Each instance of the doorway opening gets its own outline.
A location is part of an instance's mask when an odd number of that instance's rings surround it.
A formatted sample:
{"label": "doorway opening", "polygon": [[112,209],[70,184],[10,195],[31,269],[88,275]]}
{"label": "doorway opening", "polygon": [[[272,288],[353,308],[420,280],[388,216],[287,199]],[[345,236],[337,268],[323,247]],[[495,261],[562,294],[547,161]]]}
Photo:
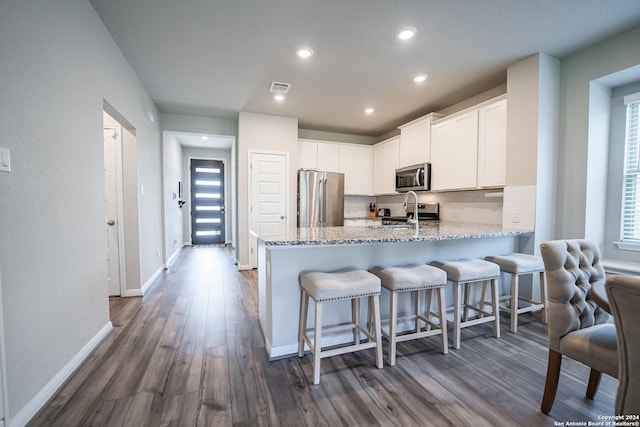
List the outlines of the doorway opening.
{"label": "doorway opening", "polygon": [[213,244],[225,244],[225,202],[224,161],[218,160],[191,158],[190,163],[191,239],[192,245]]}
{"label": "doorway opening", "polygon": [[124,297],[141,296],[143,292],[140,285],[140,262],[137,167],[137,143],[135,127],[104,99],[103,104],[104,187],[104,199],[105,259],[107,273],[106,282],[109,297]]}
{"label": "doorway opening", "polygon": [[109,297],[121,296],[126,279],[124,272],[124,226],[123,197],[122,126],[112,117],[107,113],[103,112],[104,173],[105,183],[105,218],[107,241],[107,278]]}

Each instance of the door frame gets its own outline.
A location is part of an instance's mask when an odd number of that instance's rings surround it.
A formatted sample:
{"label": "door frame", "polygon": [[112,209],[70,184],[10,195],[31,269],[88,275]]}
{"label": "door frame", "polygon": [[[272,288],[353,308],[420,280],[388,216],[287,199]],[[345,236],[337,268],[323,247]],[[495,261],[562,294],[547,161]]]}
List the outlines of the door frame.
{"label": "door frame", "polygon": [[223,162],[224,174],[224,205],[225,213],[224,217],[225,225],[225,246],[230,244],[229,235],[230,235],[229,230],[230,224],[228,218],[230,218],[228,205],[229,201],[227,196],[229,195],[229,172],[227,166],[227,162],[225,158],[215,157],[191,156],[187,156],[187,185],[188,197],[183,197],[187,202],[188,210],[189,214],[188,219],[188,231],[189,245],[193,246],[192,235],[192,222],[191,213],[192,209],[191,202],[191,159],[200,160],[211,160]]}
{"label": "door frame", "polygon": [[247,177],[248,181],[247,208],[248,213],[247,218],[247,229],[249,254],[249,269],[253,269],[257,268],[257,238],[251,232],[251,225],[253,221],[253,212],[252,207],[253,203],[251,197],[253,194],[252,182],[253,166],[253,155],[256,154],[284,156],[285,162],[285,171],[284,175],[285,186],[284,190],[285,194],[285,228],[289,227],[290,214],[289,210],[290,206],[290,199],[289,190],[290,192],[289,152],[283,151],[264,150],[258,149],[248,149],[248,173]]}
{"label": "door frame", "polygon": [[[123,127],[120,125],[111,125],[103,124],[103,132],[107,129],[115,130],[118,134],[115,148],[116,168],[115,172],[116,180],[116,206],[118,230],[117,228],[118,247],[120,290],[120,297],[124,297],[126,292],[126,260],[124,226],[124,179],[123,172],[124,168],[123,161]],[[105,216],[105,227],[107,227],[106,222],[106,214]]]}

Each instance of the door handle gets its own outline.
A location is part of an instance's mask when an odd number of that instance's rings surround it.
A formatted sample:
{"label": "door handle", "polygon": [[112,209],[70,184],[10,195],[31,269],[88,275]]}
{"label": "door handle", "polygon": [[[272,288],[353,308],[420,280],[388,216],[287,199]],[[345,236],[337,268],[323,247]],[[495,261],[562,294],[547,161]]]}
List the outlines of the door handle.
{"label": "door handle", "polygon": [[115,225],[116,222],[114,222],[116,221],[111,219],[107,221],[107,225],[111,226]]}

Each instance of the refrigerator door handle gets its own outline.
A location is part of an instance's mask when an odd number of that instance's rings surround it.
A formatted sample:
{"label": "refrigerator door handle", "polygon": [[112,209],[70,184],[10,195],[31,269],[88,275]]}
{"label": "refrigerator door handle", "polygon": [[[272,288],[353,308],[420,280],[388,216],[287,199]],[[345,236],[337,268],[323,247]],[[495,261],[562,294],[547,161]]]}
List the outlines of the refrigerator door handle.
{"label": "refrigerator door handle", "polygon": [[322,226],[324,221],[324,209],[325,205],[323,204],[324,196],[324,191],[323,180],[321,177],[318,181],[318,193],[319,197],[317,202],[318,204],[318,213],[319,213],[317,226]]}
{"label": "refrigerator door handle", "polygon": [[327,220],[326,216],[327,212],[327,193],[326,189],[327,185],[327,178],[323,179],[323,188],[322,201],[323,205],[322,220],[322,227],[326,226]]}

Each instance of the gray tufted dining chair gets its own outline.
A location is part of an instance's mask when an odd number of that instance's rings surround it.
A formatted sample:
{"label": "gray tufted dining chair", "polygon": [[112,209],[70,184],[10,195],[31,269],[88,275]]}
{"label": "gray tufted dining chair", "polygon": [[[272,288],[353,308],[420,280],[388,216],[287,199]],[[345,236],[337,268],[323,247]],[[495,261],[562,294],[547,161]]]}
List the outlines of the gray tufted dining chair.
{"label": "gray tufted dining chair", "polygon": [[602,372],[617,378],[618,374],[618,361],[615,326],[610,322],[610,316],[592,300],[590,293],[591,286],[596,282],[606,280],[598,248],[592,241],[581,240],[558,240],[545,242],[540,245],[541,253],[545,266],[548,296],[548,316],[549,356],[545,388],[541,406],[542,413],[548,414],[553,406],[559,380],[562,356],[567,356],[584,364],[591,368],[586,394],[587,398],[593,398],[597,390]]}
{"label": "gray tufted dining chair", "polygon": [[640,322],[640,278],[620,275],[615,275],[607,278],[605,287],[613,316],[617,327],[619,370],[619,381],[616,398],[615,409],[615,415],[640,415],[640,334],[638,334],[638,326]]}

